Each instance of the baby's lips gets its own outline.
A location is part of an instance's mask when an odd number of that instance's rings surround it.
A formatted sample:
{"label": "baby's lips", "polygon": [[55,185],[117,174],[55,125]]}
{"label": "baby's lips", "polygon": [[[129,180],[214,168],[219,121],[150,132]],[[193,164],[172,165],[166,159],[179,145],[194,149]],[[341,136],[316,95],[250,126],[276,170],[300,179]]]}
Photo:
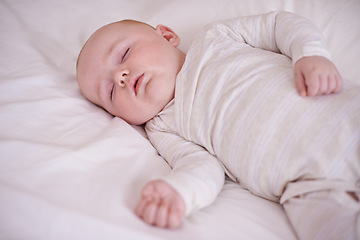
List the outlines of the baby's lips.
{"label": "baby's lips", "polygon": [[144,74],[141,75],[135,80],[134,85],[134,89],[135,95],[137,95],[143,82],[144,78]]}

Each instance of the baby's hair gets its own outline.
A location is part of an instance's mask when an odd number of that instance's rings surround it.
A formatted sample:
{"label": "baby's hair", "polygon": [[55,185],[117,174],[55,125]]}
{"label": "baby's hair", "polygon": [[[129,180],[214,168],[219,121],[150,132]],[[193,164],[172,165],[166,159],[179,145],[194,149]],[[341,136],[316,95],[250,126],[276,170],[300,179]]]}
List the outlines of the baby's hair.
{"label": "baby's hair", "polygon": [[[114,24],[125,23],[138,24],[142,24],[153,29],[154,30],[156,29],[150,25],[146,23],[135,20],[129,19],[125,19],[123,20],[114,22],[104,25],[103,27]],[[79,61],[80,56],[83,50],[87,43],[90,38],[84,43],[84,44],[79,52],[77,59],[76,65],[76,69],[77,69]],[[102,27],[98,29],[98,30],[102,28]],[[94,32],[95,33],[97,30]]]}
{"label": "baby's hair", "polygon": [[156,29],[152,26],[144,22],[139,21],[130,19],[126,19],[116,22],[113,23],[119,23],[123,22],[127,23],[142,24],[147,26],[155,30]]}

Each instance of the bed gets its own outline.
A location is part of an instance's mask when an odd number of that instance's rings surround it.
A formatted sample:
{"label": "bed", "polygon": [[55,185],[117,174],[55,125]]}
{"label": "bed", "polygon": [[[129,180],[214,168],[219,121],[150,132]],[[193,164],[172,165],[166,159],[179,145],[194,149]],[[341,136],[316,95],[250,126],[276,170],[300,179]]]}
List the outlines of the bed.
{"label": "bed", "polygon": [[323,31],[334,61],[345,80],[360,84],[360,0],[196,0],[192,1],[176,0],[109,0],[105,1],[85,0],[38,0],[34,1],[16,0],[1,0],[0,5],[0,204],[0,239],[48,240],[55,239],[208,239],[284,239],[289,240],[297,239],[280,204],[256,197],[238,185],[227,180],[223,189],[213,205],[196,212],[186,219],[180,229],[174,230],[160,229],[147,225],[134,215],[133,211],[143,185],[148,181],[168,173],[170,168],[149,142],[142,127],[130,125],[88,102],[80,93],[76,82],[75,71],[77,56],[83,44],[93,31],[105,24],[123,19],[137,19],[155,26],[160,23],[170,26],[181,38],[180,48],[186,51],[195,33],[209,22],[228,18],[262,13],[275,10],[282,10],[294,12],[310,19]]}

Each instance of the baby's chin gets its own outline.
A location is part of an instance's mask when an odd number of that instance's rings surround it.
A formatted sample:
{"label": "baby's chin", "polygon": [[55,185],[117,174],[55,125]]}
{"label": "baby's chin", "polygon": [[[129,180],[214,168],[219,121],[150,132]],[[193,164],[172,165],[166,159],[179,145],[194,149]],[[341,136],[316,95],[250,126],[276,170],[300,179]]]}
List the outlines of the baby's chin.
{"label": "baby's chin", "polygon": [[125,121],[129,124],[134,125],[143,125],[145,124],[152,119],[157,115],[157,113],[155,114],[148,115],[134,116],[131,117],[127,116],[117,116]]}

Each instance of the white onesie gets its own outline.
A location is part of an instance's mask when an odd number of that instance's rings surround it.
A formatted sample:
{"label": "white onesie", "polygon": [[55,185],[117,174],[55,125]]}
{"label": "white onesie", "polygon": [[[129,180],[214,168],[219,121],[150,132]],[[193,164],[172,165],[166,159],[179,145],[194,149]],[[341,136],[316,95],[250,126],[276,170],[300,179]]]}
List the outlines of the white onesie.
{"label": "white onesie", "polygon": [[274,201],[283,203],[289,198],[311,191],[336,188],[345,191],[359,191],[360,175],[360,86],[352,86],[346,82],[341,93],[322,96],[301,98],[296,90],[293,69],[295,62],[302,57],[315,55],[330,58],[323,36],[311,22],[292,13],[280,12],[272,12],[262,15],[235,19],[212,24],[199,34],[188,51],[185,62],[176,79],[175,98],[153,119],[146,124],[146,131],[151,142],[173,169],[164,179],[179,192],[185,201],[187,214],[194,210],[211,204],[223,186],[225,172],[235,181],[256,195]]}

